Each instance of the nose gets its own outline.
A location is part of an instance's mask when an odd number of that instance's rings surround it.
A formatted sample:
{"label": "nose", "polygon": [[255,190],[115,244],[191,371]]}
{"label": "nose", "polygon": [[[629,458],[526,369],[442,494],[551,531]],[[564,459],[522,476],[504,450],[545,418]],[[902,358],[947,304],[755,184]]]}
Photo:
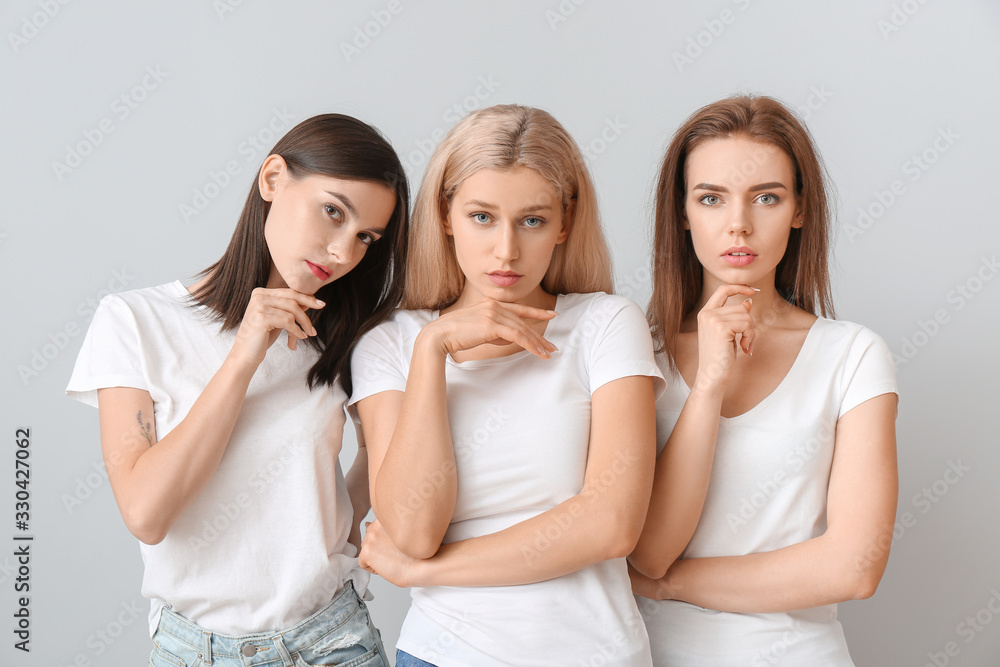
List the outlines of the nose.
{"label": "nose", "polygon": [[505,221],[497,227],[494,249],[494,254],[497,259],[504,261],[511,261],[517,258],[519,254],[518,248],[516,227],[514,222]]}
{"label": "nose", "polygon": [[343,233],[339,233],[334,235],[328,244],[327,249],[328,253],[334,257],[337,263],[344,265],[351,266],[356,262],[358,250],[353,238]]}
{"label": "nose", "polygon": [[752,222],[750,218],[751,211],[750,207],[740,202],[737,202],[729,206],[729,221],[728,219],[729,233],[734,236],[749,235],[752,231]]}

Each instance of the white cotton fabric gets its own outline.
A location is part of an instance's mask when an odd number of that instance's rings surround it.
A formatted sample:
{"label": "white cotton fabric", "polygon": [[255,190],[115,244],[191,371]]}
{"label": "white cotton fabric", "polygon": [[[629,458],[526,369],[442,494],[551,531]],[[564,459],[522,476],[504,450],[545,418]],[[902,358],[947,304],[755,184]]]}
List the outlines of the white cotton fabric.
{"label": "white cotton fabric", "polygon": [[[299,340],[297,351],[287,349],[287,332],[282,332],[252,379],[241,412],[218,469],[206,487],[176,521],[161,544],[139,544],[145,566],[141,593],[151,600],[150,632],[152,636],[164,606],[214,633],[240,635],[282,629],[300,622],[327,604],[348,579],[362,595],[367,588],[369,574],[358,567],[355,547],[347,543],[353,514],[338,458],[341,449],[346,395],[340,387],[308,389],[306,378],[319,353]],[[71,397],[97,407],[97,388],[131,387],[148,391],[154,402],[156,436],[160,441],[183,419],[231,350],[236,332],[223,332],[207,307],[192,304],[184,284],[179,282],[107,296],[101,301],[86,336],[66,392]]]}
{"label": "white cotton fabric", "polygon": [[[458,469],[458,499],[444,543],[492,534],[551,509],[582,490],[589,443],[592,393],[604,384],[626,376],[653,376],[660,391],[663,378],[654,361],[648,325],[639,307],[624,297],[596,293],[559,295],[554,309],[560,314],[548,323],[544,336],[560,349],[547,361],[524,351],[502,358],[456,362],[448,357],[446,369],[448,414]],[[440,667],[463,665],[650,665],[648,641],[632,595],[624,558],[619,557],[546,582],[518,586],[413,588],[411,605],[396,647]],[[351,404],[386,390],[404,390],[415,338],[423,326],[437,317],[438,312],[401,310],[359,342],[351,365],[354,387]],[[539,534],[535,542],[521,547],[525,559],[547,547],[552,536]]]}
{"label": "white cotton fabric", "polygon": [[[720,418],[716,452],[707,499],[699,525],[682,558],[729,556],[771,551],[821,535],[826,529],[827,494],[837,419],[862,402],[885,393],[897,393],[892,353],[875,333],[854,323],[820,318],[813,324],[791,369],[777,388],[754,408],[734,418]],[[678,601],[657,601],[637,597],[650,637],[656,667],[803,666],[853,666],[834,604],[792,612],[757,614],[721,612]],[[670,370],[666,357],[658,354],[657,360],[667,379],[667,388],[657,402],[658,443],[662,451],[690,391],[679,374]]]}

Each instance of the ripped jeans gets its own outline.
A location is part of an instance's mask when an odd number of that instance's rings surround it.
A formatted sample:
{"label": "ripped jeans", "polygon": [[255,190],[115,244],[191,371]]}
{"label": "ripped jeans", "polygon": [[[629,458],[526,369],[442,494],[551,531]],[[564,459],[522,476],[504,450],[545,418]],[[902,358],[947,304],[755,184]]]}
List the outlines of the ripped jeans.
{"label": "ripped jeans", "polygon": [[168,609],[162,611],[157,629],[153,636],[154,647],[149,659],[150,667],[302,667],[325,666],[350,667],[389,667],[379,634],[372,624],[365,603],[359,599],[349,580],[328,605],[300,623],[285,630],[238,636],[211,633]]}

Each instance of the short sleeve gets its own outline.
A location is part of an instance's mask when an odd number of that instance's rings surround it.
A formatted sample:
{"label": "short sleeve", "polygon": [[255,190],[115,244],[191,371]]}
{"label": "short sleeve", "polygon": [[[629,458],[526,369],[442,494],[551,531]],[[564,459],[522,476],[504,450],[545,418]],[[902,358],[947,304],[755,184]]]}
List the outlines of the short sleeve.
{"label": "short sleeve", "polygon": [[655,361],[652,341],[647,321],[640,308],[628,298],[617,296],[604,296],[595,303],[589,315],[597,321],[606,320],[606,326],[598,326],[599,333],[594,341],[590,357],[589,376],[591,394],[606,383],[625,377],[634,376],[649,376],[655,379],[655,396],[659,397],[665,386],[665,381]]}
{"label": "short sleeve", "polygon": [[408,364],[403,358],[402,343],[399,324],[389,321],[383,323],[363,336],[356,346],[351,359],[351,366],[353,390],[347,406],[352,406],[360,400],[385,391],[396,390],[401,391],[405,389]]}
{"label": "short sleeve", "polygon": [[109,295],[102,299],[95,312],[78,356],[65,395],[97,408],[97,389],[109,387],[127,387],[148,390],[148,386],[142,370],[138,330],[135,318],[127,304],[118,295]]}
{"label": "short sleeve", "polygon": [[844,390],[838,419],[853,408],[870,399],[886,393],[898,393],[895,368],[891,352],[886,344],[877,334],[866,328],[862,327],[852,343],[845,360],[842,384]]}

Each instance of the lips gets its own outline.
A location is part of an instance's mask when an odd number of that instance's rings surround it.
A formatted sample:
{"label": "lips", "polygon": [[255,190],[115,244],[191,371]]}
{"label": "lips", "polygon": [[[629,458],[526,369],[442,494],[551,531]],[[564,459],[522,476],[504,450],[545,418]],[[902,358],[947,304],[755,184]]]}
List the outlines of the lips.
{"label": "lips", "polygon": [[722,255],[722,259],[733,266],[746,266],[753,262],[757,256],[749,247],[731,247]]}
{"label": "lips", "polygon": [[524,276],[512,271],[494,271],[487,274],[490,280],[499,287],[508,287],[513,285]]}
{"label": "lips", "polygon": [[325,281],[333,274],[326,267],[306,260],[307,265],[313,274],[319,279]]}

